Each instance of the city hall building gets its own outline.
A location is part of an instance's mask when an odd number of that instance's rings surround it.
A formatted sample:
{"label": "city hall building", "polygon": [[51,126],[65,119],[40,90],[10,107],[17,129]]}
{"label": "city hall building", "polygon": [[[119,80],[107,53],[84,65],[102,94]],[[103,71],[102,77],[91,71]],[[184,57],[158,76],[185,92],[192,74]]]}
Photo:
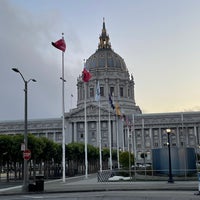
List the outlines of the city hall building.
{"label": "city hall building", "polygon": [[[87,124],[88,143],[97,147],[101,144],[102,148],[109,147],[111,138],[111,145],[112,149],[117,149],[123,151],[127,150],[132,151],[135,155],[136,163],[144,163],[141,154],[146,153],[147,157],[145,162],[152,163],[152,149],[163,148],[167,148],[167,144],[168,140],[166,131],[167,127],[171,129],[170,140],[172,146],[177,147],[193,147],[197,153],[199,152],[200,136],[200,112],[186,112],[164,113],[143,114],[140,108],[135,101],[135,92],[134,90],[135,84],[133,75],[129,73],[128,69],[123,58],[112,50],[109,36],[106,30],[104,20],[102,30],[99,40],[98,49],[85,62],[86,67],[93,76],[88,82],[83,82],[81,74],[77,79],[77,107],[65,114],[65,126],[66,144],[73,142],[85,142],[85,120]],[[54,119],[41,119],[28,121],[28,132],[40,137],[46,137],[58,143],[62,143],[62,118],[56,118]],[[0,121],[0,134],[23,134],[24,130],[24,120],[19,121]],[[100,100],[96,102],[95,97],[98,83],[100,92]]]}

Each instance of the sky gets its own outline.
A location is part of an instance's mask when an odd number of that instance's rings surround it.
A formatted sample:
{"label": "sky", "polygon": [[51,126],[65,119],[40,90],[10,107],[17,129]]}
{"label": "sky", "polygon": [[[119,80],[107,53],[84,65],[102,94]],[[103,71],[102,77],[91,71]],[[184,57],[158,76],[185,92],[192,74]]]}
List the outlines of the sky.
{"label": "sky", "polygon": [[12,71],[12,67],[18,68],[26,80],[33,78],[38,82],[28,82],[28,119],[56,118],[62,116],[62,83],[60,79],[62,75],[61,66],[61,52],[50,44],[61,38],[63,32],[67,46],[64,59],[65,65],[65,108],[67,113],[72,108],[76,107],[76,88],[77,79],[83,68],[83,60],[88,58],[97,50],[104,17],[107,31],[110,37],[112,49],[124,59],[130,74],[133,74],[135,82],[135,95],[136,103],[141,109],[143,113],[160,113],[173,112],[200,111],[200,0],[118,0],[37,0],[0,0],[0,93],[1,97],[0,104],[0,121],[9,120],[20,120],[24,118],[24,83],[20,75]]}

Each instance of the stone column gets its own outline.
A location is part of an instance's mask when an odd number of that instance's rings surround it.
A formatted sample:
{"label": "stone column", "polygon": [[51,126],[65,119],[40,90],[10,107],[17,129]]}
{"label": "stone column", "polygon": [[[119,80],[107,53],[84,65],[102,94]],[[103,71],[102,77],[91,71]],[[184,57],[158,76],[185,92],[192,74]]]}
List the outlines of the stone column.
{"label": "stone column", "polygon": [[180,147],[180,139],[179,132],[179,128],[177,126],[176,131],[176,141],[177,145],[176,143],[177,147]]}
{"label": "stone column", "polygon": [[[127,98],[128,98],[128,90],[129,86],[128,81],[126,81],[124,89],[124,97]],[[130,92],[130,97],[131,95],[131,90]]]}
{"label": "stone column", "polygon": [[77,133],[77,122],[72,123],[74,124],[73,134],[72,132],[73,135],[74,133],[74,142],[78,142]]}
{"label": "stone column", "polygon": [[116,82],[116,94],[115,95],[117,98],[118,100],[120,97],[120,92],[119,83],[119,79],[117,79]]}
{"label": "stone column", "polygon": [[159,127],[158,132],[159,142],[158,147],[162,148],[163,147],[162,142],[162,134],[161,127]]}
{"label": "stone column", "polygon": [[194,131],[195,143],[195,148],[196,148],[198,144],[197,136],[197,132],[196,128],[197,130],[196,125],[194,125],[193,129],[194,127]]}
{"label": "stone column", "polygon": [[109,94],[108,81],[107,77],[105,80],[105,96],[106,98]]}
{"label": "stone column", "polygon": [[111,131],[111,137],[112,135],[111,139],[112,141],[111,140],[112,148],[115,147],[113,148],[117,147],[117,125],[116,121],[111,121],[111,126],[112,124]]}

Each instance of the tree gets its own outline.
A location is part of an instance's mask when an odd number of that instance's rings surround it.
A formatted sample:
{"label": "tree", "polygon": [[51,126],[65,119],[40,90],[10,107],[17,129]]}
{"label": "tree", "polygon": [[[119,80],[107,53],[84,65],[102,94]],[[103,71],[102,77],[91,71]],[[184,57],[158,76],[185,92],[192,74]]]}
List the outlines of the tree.
{"label": "tree", "polygon": [[[44,173],[45,177],[49,177],[49,175],[55,176],[57,177],[61,175],[62,171],[62,148],[61,144],[54,143],[53,141],[46,138],[38,138],[32,134],[28,134],[28,148],[31,152],[31,159],[27,162],[29,162],[29,177],[35,179],[36,171],[42,174]],[[9,181],[9,173],[11,169],[14,170],[15,179],[17,179],[17,173],[20,179],[22,178],[23,164],[23,153],[21,150],[21,145],[24,140],[24,134],[19,134],[17,135],[0,135],[0,170],[7,169],[7,180]],[[74,175],[76,173],[80,173],[82,174],[85,170],[85,147],[84,143],[73,143],[66,145],[66,160],[69,162],[65,165],[71,170],[71,175]],[[99,166],[99,153],[98,148],[88,144],[87,146],[88,158],[88,167],[89,172],[96,172]],[[103,156],[105,160],[109,157],[109,151],[104,150]]]}
{"label": "tree", "polygon": [[110,152],[108,148],[103,148],[102,155],[102,157],[103,161],[107,161],[108,160],[110,156]]}
{"label": "tree", "polygon": [[12,136],[6,135],[0,135],[0,149],[1,161],[1,165],[6,166],[7,180],[8,182],[9,180],[9,172],[11,161],[12,156],[12,152],[11,148],[12,150],[13,141],[11,137]]}
{"label": "tree", "polygon": [[21,144],[23,143],[24,139],[23,135],[19,134],[11,136],[12,140],[11,155],[11,160],[13,161],[14,173],[15,181],[17,178],[17,171],[19,174],[19,178],[21,178],[21,173],[22,175],[20,168],[22,168],[23,158],[23,154],[21,150]]}
{"label": "tree", "polygon": [[[130,164],[133,165],[134,163],[134,155],[132,153],[125,151],[127,152],[121,152],[119,157],[119,161],[120,163],[123,167],[124,168],[129,168],[129,157],[130,159]],[[130,154],[130,158],[129,156]]]}
{"label": "tree", "polygon": [[78,143],[74,142],[67,145],[66,151],[66,155],[68,162],[68,171],[69,175],[73,175],[77,173],[78,173],[79,170],[82,174],[84,164],[85,152],[85,147],[84,143]]}

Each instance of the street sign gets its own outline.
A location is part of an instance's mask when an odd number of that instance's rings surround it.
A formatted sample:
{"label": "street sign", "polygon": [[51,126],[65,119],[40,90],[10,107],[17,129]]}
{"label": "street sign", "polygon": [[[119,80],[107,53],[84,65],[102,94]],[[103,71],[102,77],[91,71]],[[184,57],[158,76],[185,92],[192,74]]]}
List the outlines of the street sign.
{"label": "street sign", "polygon": [[26,149],[23,153],[23,157],[25,160],[29,160],[31,157],[31,151],[28,149]]}
{"label": "street sign", "polygon": [[25,149],[25,144],[23,143],[21,143],[21,151],[24,151]]}

